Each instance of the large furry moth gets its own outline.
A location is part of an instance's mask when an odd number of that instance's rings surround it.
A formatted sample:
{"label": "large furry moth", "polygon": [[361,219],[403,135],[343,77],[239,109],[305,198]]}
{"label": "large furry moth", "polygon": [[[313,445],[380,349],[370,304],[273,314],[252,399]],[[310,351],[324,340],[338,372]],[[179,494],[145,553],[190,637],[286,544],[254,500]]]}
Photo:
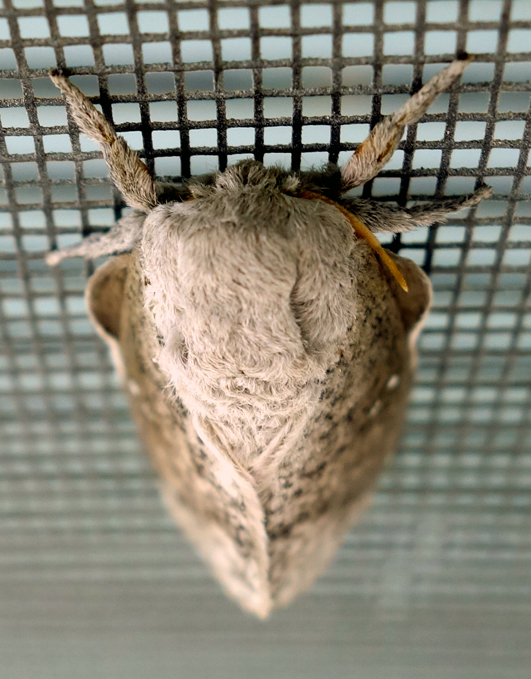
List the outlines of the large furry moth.
{"label": "large furry moth", "polygon": [[412,262],[382,250],[373,232],[398,233],[428,225],[481,200],[491,190],[482,186],[472,195],[404,209],[375,201],[341,198],[350,189],[369,181],[386,165],[408,125],[417,122],[439,94],[465,70],[467,59],[450,64],[417,92],[400,110],[379,122],[342,169],[329,165],[321,171],[289,172],[248,160],[211,175],[172,185],[155,182],[144,165],[79,89],[57,72],[51,77],[65,96],[74,120],[85,134],[100,144],[113,180],[133,210],[105,235],[91,235],[79,245],[48,254],[50,265],[66,257],[119,254],[98,269],[89,282],[87,300],[90,317],[111,348],[136,421],[162,483],[163,492],[172,513],[212,567],[221,584],[243,607],[261,617],[307,588],[324,569],[360,510],[366,505],[383,462],[392,453],[400,432],[415,359],[414,344],[430,303],[431,289],[428,277]]}

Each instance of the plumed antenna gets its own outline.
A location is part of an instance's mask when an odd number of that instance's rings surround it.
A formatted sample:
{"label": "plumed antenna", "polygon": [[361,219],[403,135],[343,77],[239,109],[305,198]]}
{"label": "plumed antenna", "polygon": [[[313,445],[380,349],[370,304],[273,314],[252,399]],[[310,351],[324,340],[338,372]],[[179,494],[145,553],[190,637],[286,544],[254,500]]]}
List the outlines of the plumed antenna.
{"label": "plumed antenna", "polygon": [[105,160],[109,168],[112,180],[123,196],[128,205],[141,211],[148,212],[157,205],[157,197],[155,184],[146,166],[135,152],[131,150],[123,138],[118,136],[103,114],[99,112],[91,102],[76,85],[72,84],[67,78],[54,70],[50,75],[53,82],[61,91],[69,105],[73,118],[83,133],[100,145]]}

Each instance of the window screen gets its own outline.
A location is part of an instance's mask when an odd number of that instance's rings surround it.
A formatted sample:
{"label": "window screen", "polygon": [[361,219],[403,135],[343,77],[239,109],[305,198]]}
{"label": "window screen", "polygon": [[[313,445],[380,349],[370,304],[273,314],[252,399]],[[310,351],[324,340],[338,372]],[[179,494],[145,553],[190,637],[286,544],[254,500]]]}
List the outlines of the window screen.
{"label": "window screen", "polygon": [[[531,183],[529,175],[531,60],[531,4],[526,0],[225,1],[1,0],[0,15],[0,481],[0,653],[6,677],[242,677],[323,677],[524,678],[529,670],[531,607],[530,531],[531,487]],[[98,263],[70,260],[51,270],[43,261],[44,252],[109,228],[124,209],[96,145],[78,133],[46,72],[59,66],[88,94],[153,171],[161,176],[192,175],[224,168],[244,157],[298,169],[345,161],[382,115],[392,112],[462,50],[476,55],[461,82],[453,86],[406,135],[386,169],[357,193],[402,204],[470,192],[482,181],[494,187],[493,197],[441,224],[386,243],[427,270],[435,290],[434,307],[420,340],[419,367],[405,431],[395,459],[382,477],[372,508],[350,534],[332,566],[308,595],[264,624],[249,619],[224,598],[203,564],[167,518],[106,350],[88,322],[82,297],[87,277]]]}

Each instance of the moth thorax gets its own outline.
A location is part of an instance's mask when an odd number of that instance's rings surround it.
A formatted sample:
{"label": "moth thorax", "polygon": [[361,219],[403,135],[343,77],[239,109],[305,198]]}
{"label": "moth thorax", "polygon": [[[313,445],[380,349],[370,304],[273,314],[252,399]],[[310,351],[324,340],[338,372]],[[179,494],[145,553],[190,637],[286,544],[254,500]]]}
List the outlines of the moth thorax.
{"label": "moth thorax", "polygon": [[166,370],[177,394],[191,412],[203,422],[202,427],[216,439],[216,445],[226,447],[245,462],[260,454],[283,431],[287,432],[312,413],[318,402],[326,369],[321,356],[313,356],[307,352],[292,315],[278,306],[274,318],[259,304],[245,304],[245,295],[230,312],[200,304],[182,309],[178,324],[162,338],[159,363]]}
{"label": "moth thorax", "polygon": [[144,297],[160,340],[160,366],[165,370],[176,393],[195,416],[211,423],[213,434],[229,441],[232,450],[240,444],[242,458],[257,455],[283,430],[303,421],[315,410],[328,368],[338,360],[338,349],[345,340],[354,315],[356,261],[350,256],[354,240],[351,227],[334,208],[311,201],[295,200],[273,191],[266,195],[248,190],[235,197],[225,193],[196,199],[186,204],[158,208],[145,221],[141,260],[145,280]]}

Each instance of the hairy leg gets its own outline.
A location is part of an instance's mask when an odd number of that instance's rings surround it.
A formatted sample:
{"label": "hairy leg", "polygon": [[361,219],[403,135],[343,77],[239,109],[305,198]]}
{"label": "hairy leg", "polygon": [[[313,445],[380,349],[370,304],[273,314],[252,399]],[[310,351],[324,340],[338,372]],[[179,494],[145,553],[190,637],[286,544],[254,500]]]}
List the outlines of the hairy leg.
{"label": "hairy leg", "polygon": [[134,212],[119,220],[116,225],[104,234],[93,234],[85,238],[78,244],[49,252],[46,256],[46,261],[50,266],[54,266],[64,259],[76,257],[92,258],[114,254],[130,252],[141,236],[142,226],[145,219],[145,214]]}
{"label": "hairy leg", "polygon": [[491,187],[482,186],[473,193],[467,196],[444,199],[440,201],[417,205],[410,208],[404,208],[373,200],[360,199],[344,200],[340,202],[346,209],[354,214],[373,232],[379,232],[400,233],[410,231],[423,226],[428,226],[436,222],[443,221],[452,213],[472,206],[491,195],[492,191]]}

